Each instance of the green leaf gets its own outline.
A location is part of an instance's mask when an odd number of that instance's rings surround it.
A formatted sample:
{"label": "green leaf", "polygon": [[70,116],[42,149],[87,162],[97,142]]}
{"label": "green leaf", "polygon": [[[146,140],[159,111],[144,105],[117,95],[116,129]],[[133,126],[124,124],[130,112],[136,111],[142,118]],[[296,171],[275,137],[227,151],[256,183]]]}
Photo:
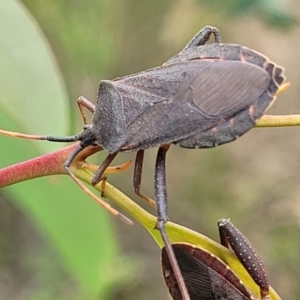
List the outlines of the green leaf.
{"label": "green leaf", "polygon": [[[21,127],[23,131],[38,134],[49,134],[50,131],[54,134],[61,134],[66,132],[67,125],[69,121],[68,117],[69,115],[67,99],[67,94],[59,71],[51,49],[35,21],[21,5],[14,1],[2,1],[0,13],[1,21],[0,42],[0,98],[1,110],[5,110]],[[52,144],[41,143],[36,147],[43,147],[44,150],[57,149],[58,145]]]}
{"label": "green leaf", "polygon": [[[34,20],[21,4],[15,1],[1,1],[0,22],[0,128],[36,134],[54,134],[61,135],[65,134],[69,118],[67,95],[63,81],[49,45]],[[112,263],[116,254],[116,244],[108,213],[98,206],[77,187],[69,178],[61,176],[55,176],[47,178],[41,178],[6,188],[5,192],[9,193],[14,202],[38,225],[42,232],[57,249],[72,273],[81,283],[84,293],[88,294],[90,299],[94,298],[96,294],[103,300],[108,291],[108,284],[114,280],[114,276],[107,276],[109,270],[114,267]],[[45,152],[61,146],[54,143],[34,141],[29,141],[0,136],[1,150],[0,165],[5,166],[31,158]]]}

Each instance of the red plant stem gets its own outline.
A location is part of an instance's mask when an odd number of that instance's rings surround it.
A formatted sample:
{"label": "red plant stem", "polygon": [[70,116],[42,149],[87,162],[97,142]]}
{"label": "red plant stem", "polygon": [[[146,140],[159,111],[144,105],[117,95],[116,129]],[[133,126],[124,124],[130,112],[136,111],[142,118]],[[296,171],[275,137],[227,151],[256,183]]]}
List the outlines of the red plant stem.
{"label": "red plant stem", "polygon": [[20,182],[32,179],[39,177],[52,175],[59,174],[66,174],[66,172],[63,165],[65,160],[78,144],[76,143],[51,153],[47,154],[13,165],[7,167],[0,170],[0,188],[14,184]]}

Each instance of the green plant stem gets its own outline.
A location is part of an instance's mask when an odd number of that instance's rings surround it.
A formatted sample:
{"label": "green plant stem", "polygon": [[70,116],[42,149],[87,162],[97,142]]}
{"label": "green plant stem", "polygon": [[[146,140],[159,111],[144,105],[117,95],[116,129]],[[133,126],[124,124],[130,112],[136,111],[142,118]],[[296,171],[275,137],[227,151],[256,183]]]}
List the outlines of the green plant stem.
{"label": "green plant stem", "polygon": [[262,118],[257,121],[255,127],[285,127],[300,126],[300,115],[264,115]]}

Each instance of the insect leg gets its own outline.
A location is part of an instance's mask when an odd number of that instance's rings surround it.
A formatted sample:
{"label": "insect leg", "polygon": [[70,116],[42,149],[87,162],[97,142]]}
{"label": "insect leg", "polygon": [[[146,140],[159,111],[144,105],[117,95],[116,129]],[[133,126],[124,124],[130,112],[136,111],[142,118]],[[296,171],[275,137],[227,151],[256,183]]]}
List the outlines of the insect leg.
{"label": "insect leg", "polygon": [[93,186],[97,185],[102,179],[104,173],[107,168],[116,156],[119,153],[117,152],[113,153],[111,153],[106,157],[97,170],[94,175],[91,182]]}
{"label": "insect leg", "polygon": [[139,150],[136,155],[135,165],[134,170],[134,176],[133,181],[134,191],[138,196],[144,200],[149,204],[154,207],[156,207],[156,205],[155,201],[150,198],[141,192],[140,193],[142,175],[142,171],[144,155],[144,150]]}
{"label": "insect leg", "polygon": [[267,274],[265,268],[261,259],[257,252],[254,248],[250,242],[228,219],[222,219],[218,221],[220,240],[221,244],[228,248],[229,244],[242,264],[253,279],[260,288],[261,296],[262,299],[269,299],[269,284]]}
{"label": "insect leg", "polygon": [[167,207],[167,202],[166,179],[165,165],[166,159],[166,154],[168,150],[170,145],[162,145],[158,150],[155,168],[155,192],[157,208],[158,219],[156,227],[159,231],[163,240],[165,247],[167,253],[176,279],[182,296],[182,300],[190,300],[190,298],[185,284],[178,264],[175,256],[174,251],[171,245],[165,228],[165,224],[168,220]]}
{"label": "insect leg", "polygon": [[87,188],[75,175],[70,168],[71,164],[74,160],[77,155],[85,148],[79,145],[69,156],[66,160],[64,164],[65,169],[68,174],[79,187],[85,192],[94,200],[113,215],[117,217],[123,221],[124,222],[130,225],[132,224],[132,221],[122,214],[113,208],[107,203],[98,197]]}
{"label": "insect leg", "polygon": [[221,43],[221,38],[219,30],[217,28],[210,26],[206,26],[200,30],[190,41],[184,48],[181,52],[182,53],[191,48],[197,47],[205,44],[209,40],[211,35],[213,34],[215,38],[215,43]]}
{"label": "insect leg", "polygon": [[219,30],[217,28],[209,26],[206,26],[200,30],[188,43],[183,49],[183,50],[166,61],[163,65],[167,65],[177,63],[181,61],[185,61],[186,59],[185,55],[187,55],[193,52],[197,53],[197,49],[193,49],[205,44],[210,38],[211,34],[213,34],[215,38],[215,43],[221,43],[221,39]]}
{"label": "insect leg", "polygon": [[95,105],[85,98],[86,97],[81,96],[77,99],[77,103],[83,119],[85,125],[89,123],[87,119],[86,115],[84,111],[84,107],[93,113],[95,112]]}

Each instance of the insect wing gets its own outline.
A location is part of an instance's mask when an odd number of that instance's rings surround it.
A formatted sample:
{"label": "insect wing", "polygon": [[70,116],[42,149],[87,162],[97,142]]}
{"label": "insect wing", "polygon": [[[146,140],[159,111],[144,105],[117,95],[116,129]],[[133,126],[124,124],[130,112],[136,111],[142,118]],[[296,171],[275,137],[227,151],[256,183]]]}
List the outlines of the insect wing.
{"label": "insect wing", "polygon": [[[210,300],[214,300],[213,291],[211,286],[211,282],[210,277],[207,266],[199,260],[188,254],[188,252],[183,248],[176,247],[176,248],[173,247],[175,251],[176,258],[181,270],[182,275],[187,287],[191,300],[202,299]],[[163,274],[165,281],[174,300],[182,299],[175,277],[172,270],[168,256],[164,248],[163,247],[161,261],[162,259]]]}
{"label": "insect wing", "polygon": [[[256,300],[255,296],[251,294],[230,269],[221,261],[207,252],[203,250],[184,243],[174,243],[172,246],[191,300],[227,300],[231,299],[238,300],[247,300],[251,299]],[[165,249],[163,247],[161,259],[164,279],[174,300],[182,300],[181,295]]]}
{"label": "insect wing", "polygon": [[192,90],[193,104],[198,108],[200,113],[208,117],[213,117],[222,116],[224,119],[230,117],[252,103],[267,89],[270,79],[268,73],[263,69],[257,66],[237,61],[215,61],[211,66],[206,68],[199,74],[193,80],[189,87],[186,87],[186,92],[184,91],[176,96],[173,101],[184,101],[185,95],[184,93],[188,93],[188,89]]}
{"label": "insect wing", "polygon": [[[163,101],[157,103],[153,103],[129,125],[127,129],[129,134],[127,141],[128,147],[139,149],[152,147],[180,140],[206,130],[222,123],[244,108],[250,105],[266,90],[270,81],[270,76],[266,71],[258,66],[238,61],[218,61],[194,61],[176,64],[182,75],[183,73],[187,79],[182,82],[181,87],[175,95]],[[174,90],[168,92],[172,94]]]}

